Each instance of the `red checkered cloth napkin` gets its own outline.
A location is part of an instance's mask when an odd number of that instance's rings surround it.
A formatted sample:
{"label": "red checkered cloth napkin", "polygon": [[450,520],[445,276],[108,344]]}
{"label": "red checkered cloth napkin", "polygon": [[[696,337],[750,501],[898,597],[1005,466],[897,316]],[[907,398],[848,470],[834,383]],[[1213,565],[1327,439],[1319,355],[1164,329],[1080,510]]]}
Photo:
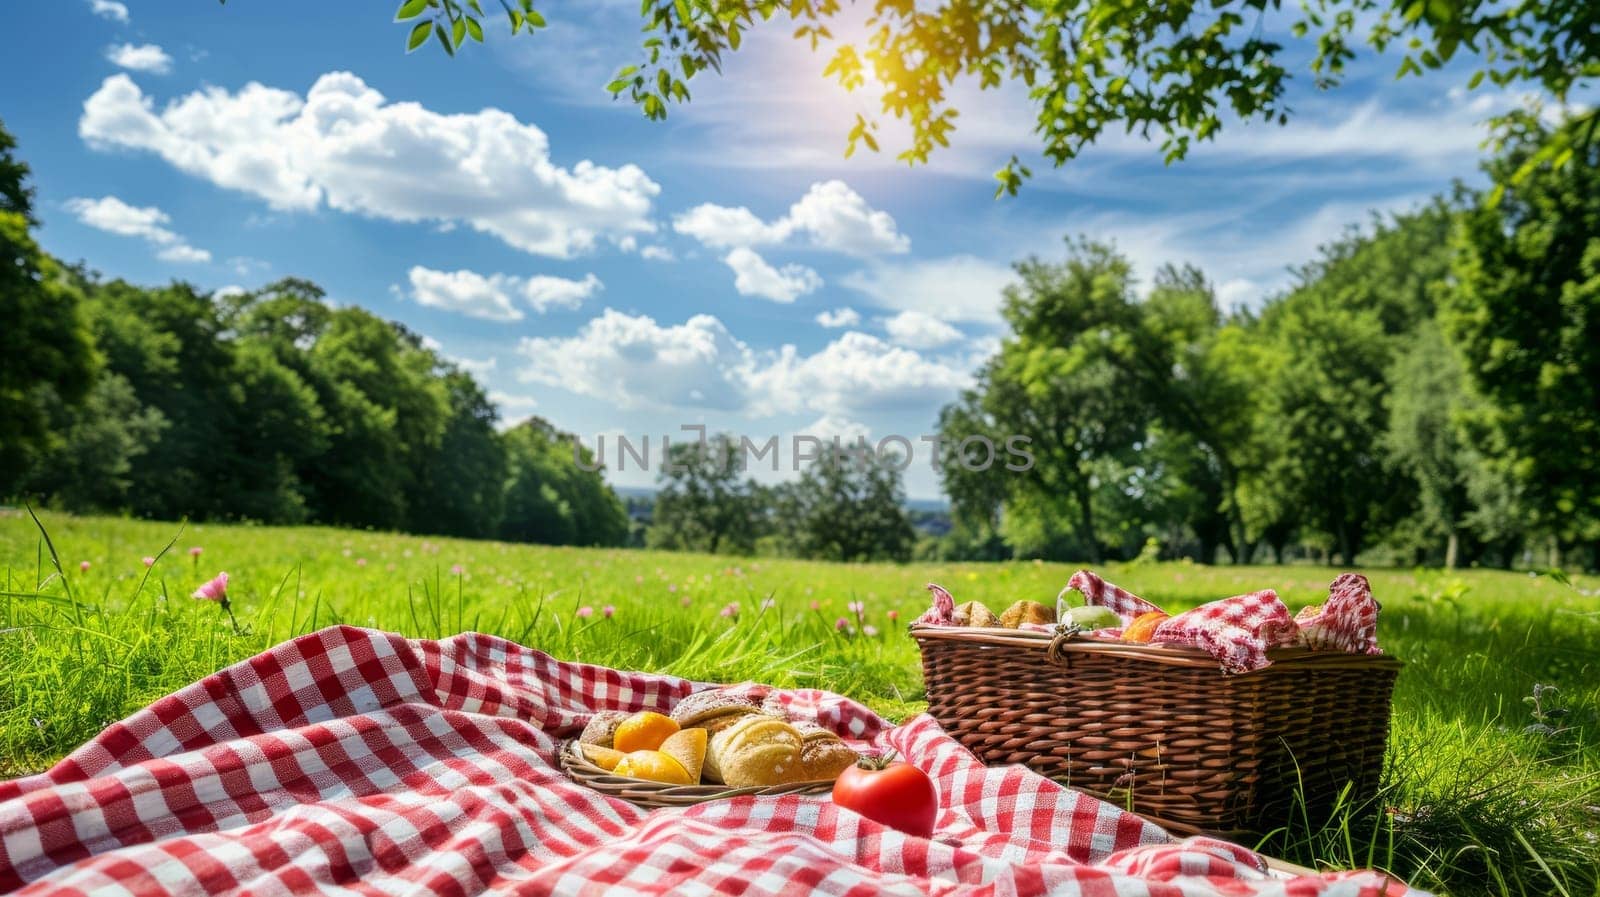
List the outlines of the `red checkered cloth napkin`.
{"label": "red checkered cloth napkin", "polygon": [[575,784],[558,769],[556,750],[598,710],[666,709],[698,686],[686,680],[564,662],[491,636],[471,634],[427,642],[351,627],[333,627],[296,639],[197,682],[114,725],[46,773],[0,784],[0,891],[50,895],[239,894],[336,894],[1125,895],[1402,895],[1405,887],[1371,871],[1277,880],[1244,848],[1203,837],[1177,841],[1134,815],[1052,783],[1020,767],[987,769],[924,715],[896,728],[847,698],[819,691],[758,692],[862,745],[894,749],[933,776],[942,804],[933,840],[905,836],[833,805],[827,796],[743,797],[650,812]]}

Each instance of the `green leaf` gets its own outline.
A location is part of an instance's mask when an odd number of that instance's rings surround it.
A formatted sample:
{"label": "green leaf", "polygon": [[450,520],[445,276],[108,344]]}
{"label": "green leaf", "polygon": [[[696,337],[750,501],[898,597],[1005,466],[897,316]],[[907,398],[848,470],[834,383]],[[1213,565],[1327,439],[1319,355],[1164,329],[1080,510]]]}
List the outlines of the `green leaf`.
{"label": "green leaf", "polygon": [[478,21],[473,18],[465,18],[467,31],[473,39],[480,43],[484,41],[483,31]]}
{"label": "green leaf", "polygon": [[452,34],[454,45],[458,48],[463,42],[466,34],[465,17],[456,19],[452,26]]}
{"label": "green leaf", "polygon": [[447,54],[453,57],[454,53],[454,48],[447,33],[442,24],[435,23],[434,28],[434,32]]}
{"label": "green leaf", "polygon": [[547,24],[545,18],[537,10],[529,9],[526,14],[526,20],[531,27],[538,28],[544,28]]}
{"label": "green leaf", "polygon": [[428,37],[432,25],[431,20],[421,22],[414,26],[409,35],[407,46],[407,52],[414,51],[424,43]]}
{"label": "green leaf", "polygon": [[427,0],[407,0],[398,9],[395,17],[396,21],[402,21],[414,18],[422,13],[427,7]]}
{"label": "green leaf", "polygon": [[630,82],[622,78],[611,82],[606,86],[606,90],[613,94],[617,94],[626,89]]}
{"label": "green leaf", "polygon": [[1484,79],[1486,73],[1482,70],[1478,70],[1470,77],[1467,87],[1468,90],[1476,89]]}
{"label": "green leaf", "polygon": [[741,38],[740,29],[736,26],[729,26],[727,30],[727,35],[729,47],[737,52],[741,43]]}

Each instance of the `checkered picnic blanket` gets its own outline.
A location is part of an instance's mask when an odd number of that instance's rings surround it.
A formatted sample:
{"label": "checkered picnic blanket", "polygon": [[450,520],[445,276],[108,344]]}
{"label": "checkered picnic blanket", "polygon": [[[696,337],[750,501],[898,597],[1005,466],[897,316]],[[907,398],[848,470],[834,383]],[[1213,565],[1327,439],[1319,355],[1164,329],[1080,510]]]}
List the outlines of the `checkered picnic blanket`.
{"label": "checkered picnic blanket", "polygon": [[598,710],[665,709],[698,686],[688,680],[558,661],[546,654],[478,633],[432,642],[339,626],[295,639],[200,681],[119,722],[46,773],[0,784],[0,892],[61,895],[206,894],[734,894],[1387,895],[1407,892],[1377,873],[1345,873],[1287,881],[1270,879],[1257,856],[1238,846],[1201,838],[1177,841],[1132,814],[1058,786],[1019,767],[986,769],[924,715],[896,728],[849,699],[816,690],[784,693],[789,711],[810,717],[862,745],[894,749],[933,776],[942,804],[934,839],[908,837],[834,806],[827,796],[746,797],[650,812],[575,784],[557,767],[556,750]]}

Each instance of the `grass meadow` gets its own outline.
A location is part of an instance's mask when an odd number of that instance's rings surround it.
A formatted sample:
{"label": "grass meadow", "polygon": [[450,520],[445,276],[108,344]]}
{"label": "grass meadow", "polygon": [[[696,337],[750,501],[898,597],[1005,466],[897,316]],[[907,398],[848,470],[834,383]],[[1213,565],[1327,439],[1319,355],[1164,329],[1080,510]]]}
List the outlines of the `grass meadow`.
{"label": "grass meadow", "polygon": [[[179,524],[43,515],[56,557],[26,512],[0,511],[0,776],[42,769],[117,719],[179,687],[283,640],[336,622],[375,627],[415,637],[439,637],[470,629],[494,633],[567,659],[722,681],[747,679],[831,689],[861,700],[895,720],[922,708],[918,654],[903,625],[927,606],[924,582],[941,582],[961,600],[978,599],[997,609],[1020,597],[1052,599],[1074,568],[1051,563],[854,564],[504,544],[331,529]],[[1380,643],[1408,664],[1399,681],[1385,785],[1374,806],[1351,807],[1338,822],[1315,832],[1291,823],[1262,848],[1295,862],[1320,867],[1370,866],[1392,870],[1419,886],[1447,894],[1600,894],[1600,579],[1493,571],[1368,570],[1381,603]],[[1103,575],[1173,610],[1257,588],[1276,587],[1292,609],[1322,600],[1336,569],[1301,566],[1235,568],[1168,563],[1106,565]],[[221,569],[233,577],[229,588],[241,635],[217,606],[187,596]]]}

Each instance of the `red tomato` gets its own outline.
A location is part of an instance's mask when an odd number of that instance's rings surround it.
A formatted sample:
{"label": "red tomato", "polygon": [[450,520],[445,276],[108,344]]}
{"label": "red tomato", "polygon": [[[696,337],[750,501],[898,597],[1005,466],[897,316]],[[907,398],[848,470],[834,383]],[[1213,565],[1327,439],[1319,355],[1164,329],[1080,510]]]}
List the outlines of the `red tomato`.
{"label": "red tomato", "polygon": [[847,768],[837,779],[832,792],[834,802],[861,815],[910,835],[926,838],[931,837],[938,808],[938,797],[931,779],[919,769],[898,760],[878,768],[872,765],[860,765]]}

